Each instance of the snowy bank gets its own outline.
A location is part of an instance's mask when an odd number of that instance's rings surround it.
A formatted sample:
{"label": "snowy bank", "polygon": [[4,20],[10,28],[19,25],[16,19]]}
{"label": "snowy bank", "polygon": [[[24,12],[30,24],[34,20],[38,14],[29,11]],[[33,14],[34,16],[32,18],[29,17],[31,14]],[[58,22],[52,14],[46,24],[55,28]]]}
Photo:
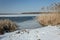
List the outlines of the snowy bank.
{"label": "snowy bank", "polygon": [[4,34],[4,36],[2,35],[0,36],[0,40],[60,40],[60,31],[59,27],[55,26],[46,26],[46,27],[34,29],[28,29],[22,30],[18,30],[14,32]]}

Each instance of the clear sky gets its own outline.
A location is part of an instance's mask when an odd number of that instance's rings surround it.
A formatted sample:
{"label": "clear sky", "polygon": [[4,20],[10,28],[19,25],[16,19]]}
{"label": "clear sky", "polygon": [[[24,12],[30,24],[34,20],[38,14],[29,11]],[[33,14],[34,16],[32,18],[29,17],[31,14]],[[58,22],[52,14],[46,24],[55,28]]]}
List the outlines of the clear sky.
{"label": "clear sky", "polygon": [[0,13],[15,13],[28,12],[39,12],[41,7],[50,5],[51,3],[56,2],[60,2],[60,0],[0,0]]}

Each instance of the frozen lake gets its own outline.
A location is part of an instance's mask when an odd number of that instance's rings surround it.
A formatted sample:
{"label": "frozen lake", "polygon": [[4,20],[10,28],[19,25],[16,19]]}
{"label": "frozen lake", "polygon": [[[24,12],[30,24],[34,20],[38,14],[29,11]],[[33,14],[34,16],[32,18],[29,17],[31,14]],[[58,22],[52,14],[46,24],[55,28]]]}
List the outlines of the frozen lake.
{"label": "frozen lake", "polygon": [[0,17],[0,19],[4,19],[2,20],[7,19],[9,19],[15,22],[16,22],[20,29],[26,29],[37,28],[41,27],[41,26],[38,22],[36,18],[35,17],[37,16],[22,16],[18,17]]}

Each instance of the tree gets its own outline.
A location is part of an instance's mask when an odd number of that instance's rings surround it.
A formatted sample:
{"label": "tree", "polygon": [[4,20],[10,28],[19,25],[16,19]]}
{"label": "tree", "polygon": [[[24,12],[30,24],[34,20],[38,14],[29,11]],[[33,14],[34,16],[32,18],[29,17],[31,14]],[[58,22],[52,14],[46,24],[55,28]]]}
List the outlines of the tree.
{"label": "tree", "polygon": [[60,12],[60,3],[54,3],[46,7],[42,7],[41,10],[45,12],[47,11],[48,12]]}
{"label": "tree", "polygon": [[50,9],[55,12],[60,12],[60,3],[54,3],[53,6],[52,4]]}

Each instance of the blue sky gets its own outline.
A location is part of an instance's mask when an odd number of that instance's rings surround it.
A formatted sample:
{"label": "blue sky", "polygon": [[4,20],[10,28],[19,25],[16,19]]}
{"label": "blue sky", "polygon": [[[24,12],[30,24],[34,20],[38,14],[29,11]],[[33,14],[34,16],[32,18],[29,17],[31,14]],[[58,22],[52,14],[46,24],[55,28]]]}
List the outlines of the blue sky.
{"label": "blue sky", "polygon": [[47,6],[55,2],[60,2],[60,0],[0,0],[0,13],[15,13],[28,12],[37,12],[41,11],[40,8],[44,6]]}

